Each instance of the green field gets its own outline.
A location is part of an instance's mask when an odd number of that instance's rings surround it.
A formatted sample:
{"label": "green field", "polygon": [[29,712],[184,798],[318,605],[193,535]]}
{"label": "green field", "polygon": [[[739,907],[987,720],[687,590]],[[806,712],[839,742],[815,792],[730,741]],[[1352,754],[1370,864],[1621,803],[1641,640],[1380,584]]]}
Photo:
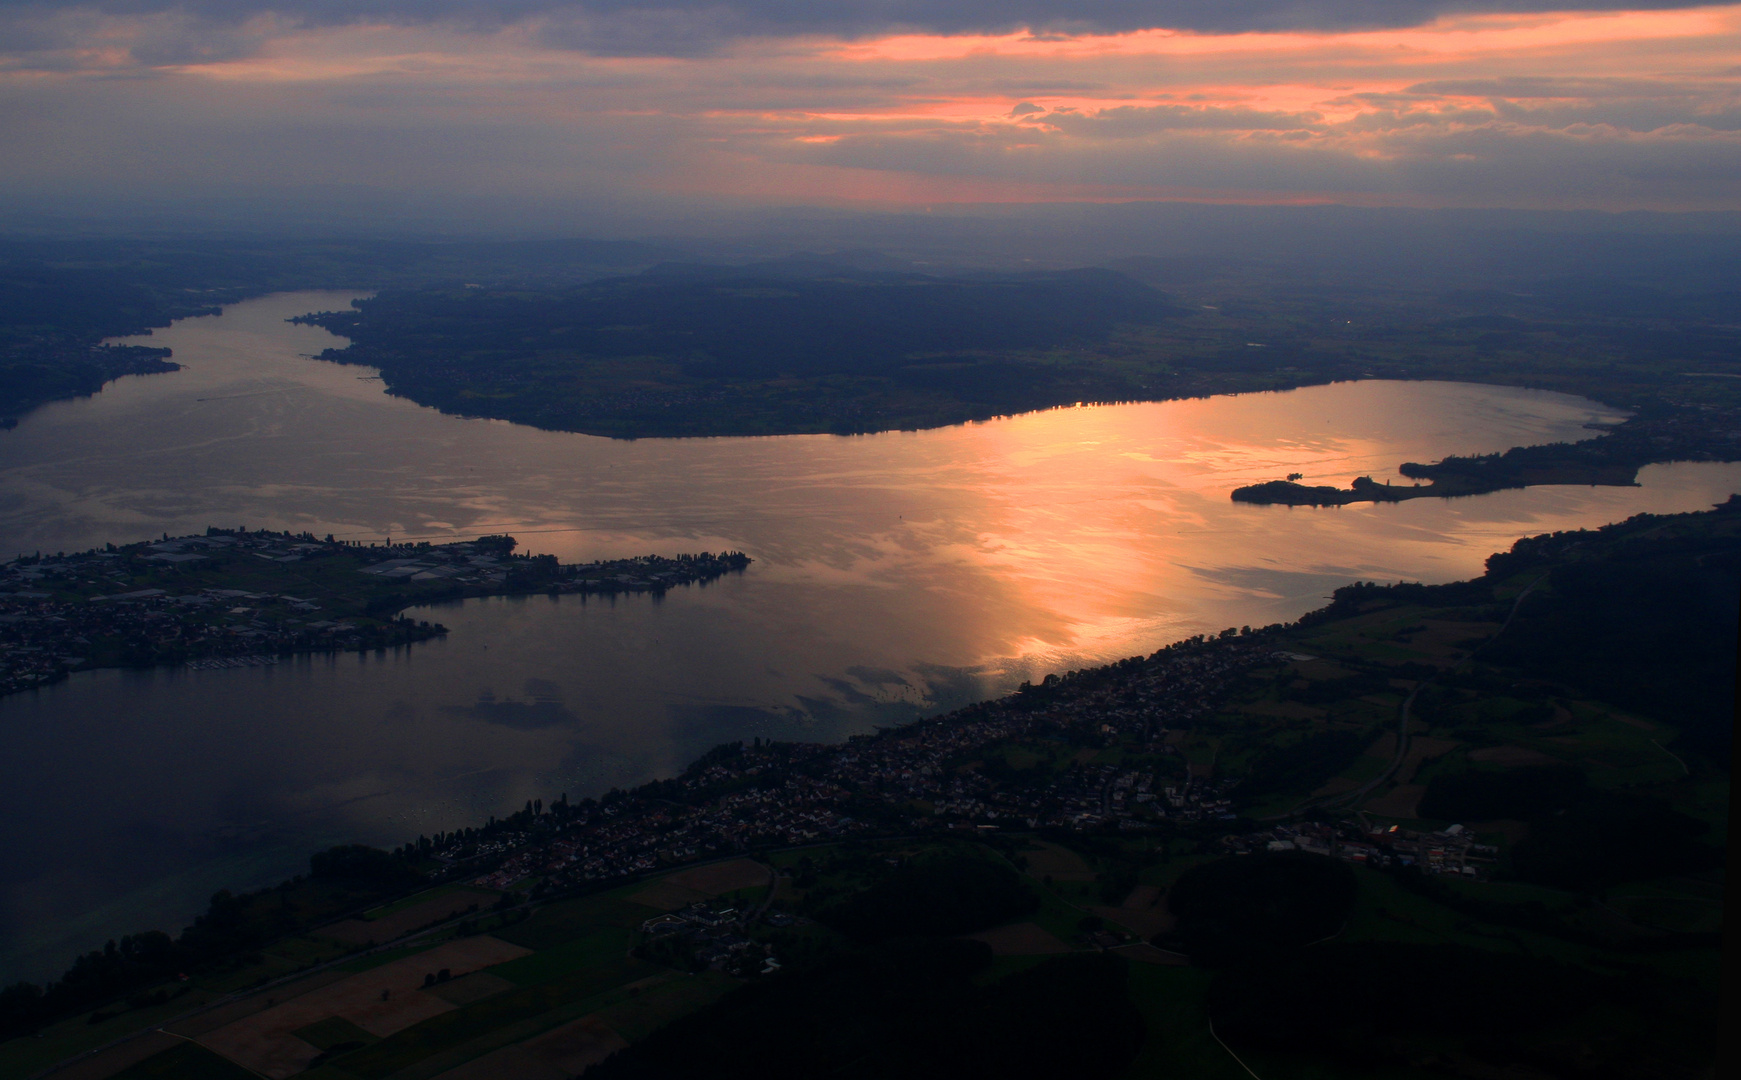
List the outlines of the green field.
{"label": "green field", "polygon": [[329,1017],[315,1023],[296,1030],[293,1035],[324,1051],[346,1044],[372,1044],[379,1038],[341,1017]]}
{"label": "green field", "polygon": [[257,1080],[255,1074],[194,1043],[185,1043],[112,1075],[114,1080]]}
{"label": "green field", "polygon": [[372,921],[389,916],[431,900],[462,891],[474,891],[476,887],[463,884],[451,884],[427,890],[405,897],[392,903],[375,908],[363,913],[362,918]]}

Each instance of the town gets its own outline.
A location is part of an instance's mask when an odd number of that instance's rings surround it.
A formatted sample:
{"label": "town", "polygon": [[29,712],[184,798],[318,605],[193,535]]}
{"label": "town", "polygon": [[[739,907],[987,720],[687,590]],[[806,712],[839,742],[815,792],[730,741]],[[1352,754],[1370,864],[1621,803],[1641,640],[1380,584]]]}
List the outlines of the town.
{"label": "town", "polygon": [[[1006,698],[977,703],[943,717],[851,739],[844,744],[734,743],[714,749],[679,777],[571,805],[564,795],[548,808],[535,802],[513,817],[475,829],[418,840],[418,849],[450,866],[492,865],[476,883],[494,889],[528,888],[537,896],[686,862],[751,850],[804,845],[853,837],[930,834],[983,835],[1001,830],[1143,833],[1179,825],[1236,821],[1232,798],[1238,778],[1214,778],[1193,770],[1177,751],[1175,731],[1215,710],[1232,679],[1277,657],[1266,636],[1228,631],[1216,639],[1200,638],[1100,669],[1051,676]],[[993,749],[1037,741],[1051,743],[1077,757],[1119,743],[1133,750],[1131,766],[1072,762],[1044,778],[987,764]]]}
{"label": "town", "polygon": [[1364,813],[1338,823],[1296,822],[1249,833],[1227,835],[1219,844],[1229,854],[1244,854],[1259,851],[1303,851],[1376,867],[1413,867],[1430,874],[1446,873],[1474,879],[1498,859],[1498,847],[1480,844],[1461,824],[1452,824],[1441,830],[1425,832],[1374,822]]}
{"label": "town", "polygon": [[401,616],[409,606],[469,597],[536,592],[567,594],[659,593],[676,586],[703,583],[746,568],[751,560],[741,553],[653,556],[564,565],[552,557],[517,554],[512,536],[485,536],[468,542],[365,545],[312,534],[213,528],[204,533],[75,553],[20,555],[0,566],[0,694],[41,686],[88,668],[175,665],[196,668],[265,666],[288,654],[397,647],[447,633],[439,623]]}

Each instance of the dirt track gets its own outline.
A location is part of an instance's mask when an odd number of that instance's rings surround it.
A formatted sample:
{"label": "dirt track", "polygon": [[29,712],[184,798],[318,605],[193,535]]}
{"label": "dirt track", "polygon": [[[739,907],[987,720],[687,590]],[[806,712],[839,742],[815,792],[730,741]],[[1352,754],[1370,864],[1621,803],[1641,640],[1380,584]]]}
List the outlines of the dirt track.
{"label": "dirt track", "polygon": [[320,935],[352,945],[363,945],[369,942],[384,943],[416,930],[464,913],[474,904],[481,911],[495,903],[501,894],[480,889],[458,891],[442,895],[376,920],[350,919],[319,930]]}

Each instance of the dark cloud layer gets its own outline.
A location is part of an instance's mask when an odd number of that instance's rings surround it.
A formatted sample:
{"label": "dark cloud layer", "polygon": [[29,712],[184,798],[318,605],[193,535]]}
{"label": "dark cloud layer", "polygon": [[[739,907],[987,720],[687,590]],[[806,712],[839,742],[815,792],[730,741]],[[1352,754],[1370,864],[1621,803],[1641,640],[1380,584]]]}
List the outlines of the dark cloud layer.
{"label": "dark cloud layer", "polygon": [[[830,5],[779,0],[655,0],[651,7],[610,0],[280,2],[119,0],[55,6],[0,0],[0,201],[49,205],[240,205],[367,190],[368,219],[415,217],[425,205],[514,207],[515,222],[538,216],[527,207],[620,207],[623,213],[683,213],[716,202],[759,205],[984,203],[1165,198],[1686,209],[1741,206],[1741,84],[1732,63],[1741,7],[1633,15],[1572,14],[1458,23],[1397,33],[1189,39],[1160,34],[1117,42],[933,41],[839,45],[839,37],[905,28],[938,31],[1117,29],[1154,25],[1201,29],[1390,27],[1446,13],[1564,7],[1564,0],[1279,3],[1103,0],[1065,6],[1057,0],[848,0]],[[561,718],[535,695],[532,703],[499,702],[472,712],[495,723],[537,724]],[[855,673],[858,693],[888,692],[877,673]],[[484,210],[442,211],[468,223]]]}
{"label": "dark cloud layer", "polygon": [[709,42],[741,37],[813,34],[855,37],[901,31],[940,33],[1081,33],[1163,28],[1208,32],[1327,30],[1415,26],[1449,14],[1579,10],[1666,9],[1696,6],[1681,0],[1185,0],[735,0],[93,0],[71,3],[44,3],[40,0],[0,0],[0,9],[38,12],[83,10],[127,17],[178,12],[212,24],[235,24],[268,12],[306,25],[446,22],[483,28],[541,18],[551,42],[604,51],[690,51]]}

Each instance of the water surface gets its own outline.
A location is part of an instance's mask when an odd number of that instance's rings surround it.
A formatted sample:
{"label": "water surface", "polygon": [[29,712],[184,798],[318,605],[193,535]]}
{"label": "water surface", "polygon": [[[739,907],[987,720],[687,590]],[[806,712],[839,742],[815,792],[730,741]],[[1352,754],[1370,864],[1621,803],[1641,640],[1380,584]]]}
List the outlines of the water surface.
{"label": "water surface", "polygon": [[140,340],[172,347],[183,372],[121,380],[93,398],[46,406],[0,437],[0,552],[72,550],[219,525],[297,529],[367,540],[513,532],[527,549],[573,558],[740,548],[757,560],[745,574],[657,599],[490,599],[418,613],[449,625],[449,638],[393,653],[304,658],[268,670],[91,672],[0,705],[0,979],[46,974],[74,948],[147,924],[179,925],[216,887],[259,885],[296,871],[310,848],[343,839],[392,844],[566,791],[577,796],[667,773],[712,744],[737,737],[836,738],[1002,691],[1027,677],[1151,650],[1183,635],[1294,618],[1351,579],[1445,581],[1479,574],[1483,558],[1521,535],[1601,524],[1641,511],[1699,510],[1741,489],[1741,466],[1681,465],[1646,468],[1638,488],[1546,487],[1470,498],[1317,509],[1233,504],[1232,487],[1302,471],[1310,484],[1392,477],[1399,462],[1591,436],[1585,425],[1619,418],[1611,409],[1568,395],[1449,383],[1366,382],[1194,401],[1066,409],[918,433],[627,442],[455,418],[385,395],[373,371],[307,359],[336,340],[286,316],[346,304],[350,294],[286,294],[245,303]]}

